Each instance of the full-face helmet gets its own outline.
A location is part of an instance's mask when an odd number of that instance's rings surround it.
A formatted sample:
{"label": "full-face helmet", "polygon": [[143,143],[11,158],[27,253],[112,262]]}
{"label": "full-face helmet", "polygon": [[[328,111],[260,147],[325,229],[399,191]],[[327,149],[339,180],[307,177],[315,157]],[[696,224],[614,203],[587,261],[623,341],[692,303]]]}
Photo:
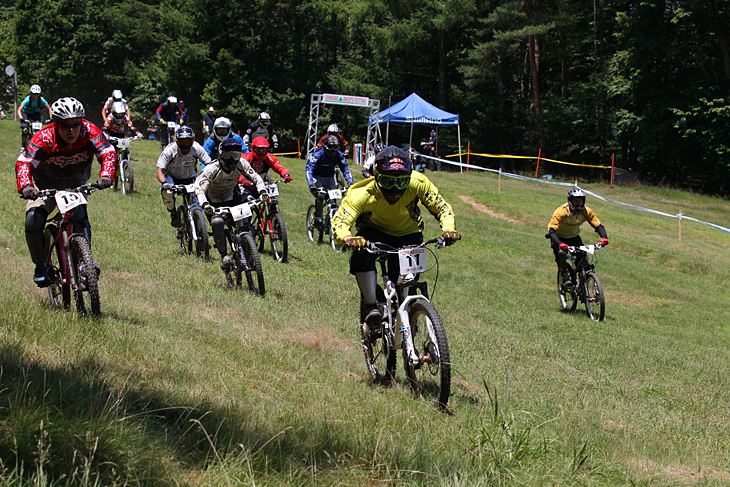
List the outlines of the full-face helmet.
{"label": "full-face helmet", "polygon": [[175,140],[180,150],[184,155],[189,153],[194,142],[195,135],[193,129],[188,126],[182,126],[177,129],[175,136]]}
{"label": "full-face helmet", "polygon": [[116,101],[121,101],[123,97],[121,90],[116,89],[118,90],[113,90],[112,97],[113,100]]}
{"label": "full-face helmet", "polygon": [[223,140],[219,146],[219,156],[220,166],[226,173],[230,173],[240,161],[242,154],[242,145],[233,138],[231,137]]}
{"label": "full-face helmet", "polygon": [[54,120],[60,120],[76,118],[81,118],[85,116],[85,111],[83,106],[79,101],[72,97],[63,97],[55,101],[51,106],[51,115]]}
{"label": "full-face helmet", "polygon": [[123,102],[117,101],[112,104],[112,108],[111,113],[114,120],[117,124],[123,124],[125,120],[126,111],[126,107],[125,107]]}
{"label": "full-face helmet", "polygon": [[229,119],[225,117],[221,117],[215,120],[213,134],[216,140],[222,141],[227,138],[231,137],[231,123]]}
{"label": "full-face helmet", "polygon": [[403,195],[408,188],[410,184],[412,169],[412,163],[407,153],[403,150],[395,146],[389,146],[376,155],[373,167],[376,185],[388,203],[395,204]]}
{"label": "full-face helmet", "polygon": [[270,146],[269,141],[264,137],[260,136],[255,138],[252,142],[252,151],[256,160],[260,161],[264,160],[269,150]]}
{"label": "full-face helmet", "polygon": [[36,94],[40,95],[41,93],[41,88],[38,84],[34,84],[30,86],[30,90],[29,90],[31,94]]}
{"label": "full-face helmet", "polygon": [[328,135],[325,139],[323,143],[324,151],[325,155],[329,157],[333,157],[337,155],[337,152],[339,148],[339,140],[337,136],[332,135]]}
{"label": "full-face helmet", "polygon": [[266,112],[261,112],[259,115],[259,123],[263,126],[267,126],[271,123],[271,119],[270,115]]}
{"label": "full-face helmet", "polygon": [[569,206],[573,211],[577,213],[581,212],[585,208],[585,204],[586,196],[585,192],[579,188],[572,188],[568,193],[567,199]]}
{"label": "full-face helmet", "polygon": [[336,124],[332,124],[328,126],[327,131],[328,134],[333,134],[331,135],[337,134],[339,133],[339,129],[337,125]]}

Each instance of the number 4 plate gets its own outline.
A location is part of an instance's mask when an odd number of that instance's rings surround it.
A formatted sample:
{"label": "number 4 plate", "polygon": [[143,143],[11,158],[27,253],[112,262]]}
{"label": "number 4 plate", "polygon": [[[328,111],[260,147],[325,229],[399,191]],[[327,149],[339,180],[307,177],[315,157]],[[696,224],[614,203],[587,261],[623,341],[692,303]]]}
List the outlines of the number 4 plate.
{"label": "number 4 plate", "polygon": [[244,203],[245,204],[238,205],[230,208],[230,212],[232,216],[234,221],[238,221],[251,216],[252,215],[252,211],[249,205]]}
{"label": "number 4 plate", "polygon": [[72,209],[78,206],[82,205],[87,204],[87,201],[83,194],[77,192],[59,191],[55,194],[55,198],[59,211],[62,213],[66,213]]}
{"label": "number 4 plate", "polygon": [[421,273],[426,271],[426,248],[417,248],[415,249],[401,249],[399,252],[400,274],[403,275]]}

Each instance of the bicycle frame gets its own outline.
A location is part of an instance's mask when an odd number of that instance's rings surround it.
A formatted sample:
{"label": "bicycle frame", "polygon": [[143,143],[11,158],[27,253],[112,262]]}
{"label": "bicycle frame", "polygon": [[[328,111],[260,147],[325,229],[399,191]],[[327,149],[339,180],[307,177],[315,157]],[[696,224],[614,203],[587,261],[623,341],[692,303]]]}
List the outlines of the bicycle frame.
{"label": "bicycle frame", "polygon": [[195,206],[199,206],[199,204],[195,202],[191,195],[194,195],[194,184],[188,184],[186,185],[174,185],[170,191],[174,194],[182,195],[181,196],[183,200],[183,204],[178,206],[183,208],[184,216],[189,222],[191,229],[194,242],[198,237],[194,223],[191,209]]}
{"label": "bicycle frame", "polygon": [[277,195],[278,197],[278,188],[276,185],[285,180],[277,180],[266,186],[266,189],[269,196],[268,203],[265,205],[258,205],[256,208],[256,213],[257,219],[255,223],[256,231],[260,231],[263,236],[268,236],[273,239],[274,231],[271,216],[279,212]]}

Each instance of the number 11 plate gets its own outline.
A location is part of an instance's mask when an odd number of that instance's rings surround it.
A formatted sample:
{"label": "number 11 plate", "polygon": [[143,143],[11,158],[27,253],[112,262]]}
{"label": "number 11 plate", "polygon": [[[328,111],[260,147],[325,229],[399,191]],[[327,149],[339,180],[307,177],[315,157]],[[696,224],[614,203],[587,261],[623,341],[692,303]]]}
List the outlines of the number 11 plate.
{"label": "number 11 plate", "polygon": [[416,248],[414,249],[402,249],[399,251],[400,273],[402,275],[409,274],[413,274],[425,272],[426,268],[426,248]]}

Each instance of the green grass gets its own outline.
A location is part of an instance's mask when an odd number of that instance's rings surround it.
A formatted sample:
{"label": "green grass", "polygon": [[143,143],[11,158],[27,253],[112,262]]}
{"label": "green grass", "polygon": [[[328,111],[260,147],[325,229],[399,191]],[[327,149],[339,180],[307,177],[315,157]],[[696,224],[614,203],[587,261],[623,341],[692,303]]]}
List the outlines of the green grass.
{"label": "green grass", "polygon": [[[488,174],[428,173],[455,209],[463,240],[441,252],[441,272],[434,299],[446,325],[453,364],[453,383],[449,414],[441,413],[410,394],[399,360],[398,385],[386,389],[369,383],[356,332],[358,292],[345,255],[307,241],[303,221],[311,198],[303,179],[303,160],[283,159],[295,179],[281,188],[281,204],[290,240],[290,263],[275,263],[267,244],[263,257],[267,294],[264,299],[227,289],[216,258],[209,263],[179,255],[154,175],[158,146],[149,140],[132,143],[136,193],[128,197],[112,191],[95,192],[90,201],[94,256],[101,266],[102,318],[91,320],[49,308],[45,293],[32,285],[32,267],[23,235],[24,204],[15,191],[14,166],[20,134],[16,122],[0,120],[0,288],[0,485],[128,485],[133,486],[324,485],[727,485],[730,481],[730,387],[729,234],[686,221],[678,244],[678,221],[588,199],[608,230],[611,246],[598,253],[598,270],[607,293],[606,321],[591,323],[582,308],[570,315],[559,311],[552,254],[543,234],[553,209],[565,201],[566,188],[505,179],[498,195],[496,176]],[[726,226],[730,220],[730,202],[674,190],[589,184],[585,187],[610,198],[671,213],[679,213]],[[493,217],[461,199],[463,195],[514,221]],[[437,235],[438,226],[429,219],[425,236]],[[593,241],[593,233],[584,229],[584,240]]]}

